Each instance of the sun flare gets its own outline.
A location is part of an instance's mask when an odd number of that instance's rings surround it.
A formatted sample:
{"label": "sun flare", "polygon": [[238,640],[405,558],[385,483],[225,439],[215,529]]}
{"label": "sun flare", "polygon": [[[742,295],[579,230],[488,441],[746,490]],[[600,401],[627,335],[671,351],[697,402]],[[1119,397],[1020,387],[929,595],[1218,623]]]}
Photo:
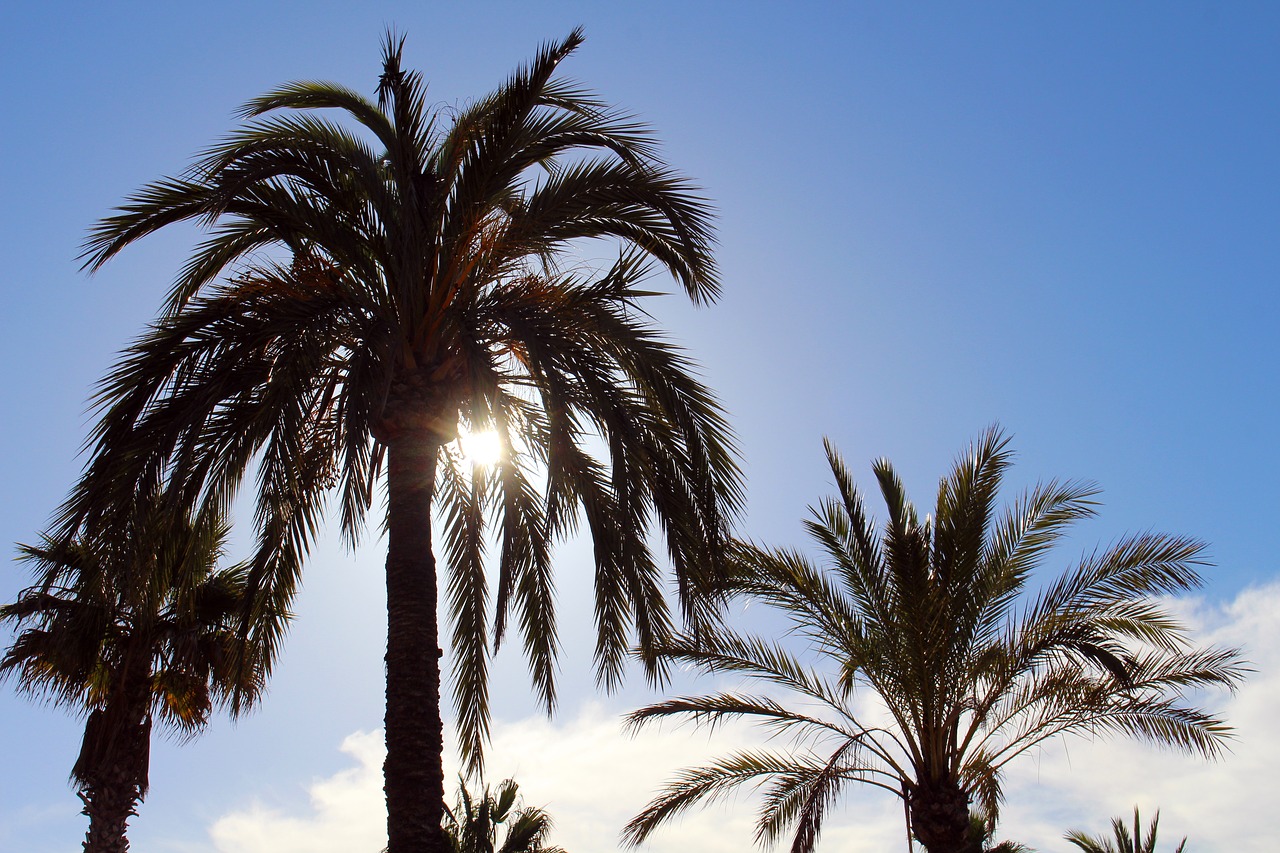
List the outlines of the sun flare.
{"label": "sun flare", "polygon": [[484,429],[471,432],[464,429],[460,431],[458,439],[463,458],[467,462],[473,467],[489,468],[497,464],[502,459],[502,444],[499,436],[496,431]]}

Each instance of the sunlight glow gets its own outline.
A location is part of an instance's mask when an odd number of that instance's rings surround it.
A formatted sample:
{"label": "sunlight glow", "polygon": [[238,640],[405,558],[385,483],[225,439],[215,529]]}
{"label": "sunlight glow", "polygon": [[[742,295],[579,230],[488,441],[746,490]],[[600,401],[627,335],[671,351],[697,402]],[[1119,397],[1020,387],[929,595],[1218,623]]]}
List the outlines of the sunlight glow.
{"label": "sunlight glow", "polygon": [[464,429],[459,432],[458,441],[465,461],[469,462],[472,467],[492,467],[502,459],[502,444],[499,436],[495,430],[481,430],[474,432],[469,432]]}

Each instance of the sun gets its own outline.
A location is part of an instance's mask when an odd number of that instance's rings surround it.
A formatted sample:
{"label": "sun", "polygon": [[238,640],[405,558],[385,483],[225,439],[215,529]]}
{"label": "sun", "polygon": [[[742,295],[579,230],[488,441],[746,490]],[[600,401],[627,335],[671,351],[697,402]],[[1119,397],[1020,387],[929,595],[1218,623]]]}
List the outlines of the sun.
{"label": "sun", "polygon": [[465,429],[459,429],[458,441],[462,453],[463,459],[473,467],[491,468],[502,459],[502,443],[497,432],[489,429],[483,429],[472,432]]}

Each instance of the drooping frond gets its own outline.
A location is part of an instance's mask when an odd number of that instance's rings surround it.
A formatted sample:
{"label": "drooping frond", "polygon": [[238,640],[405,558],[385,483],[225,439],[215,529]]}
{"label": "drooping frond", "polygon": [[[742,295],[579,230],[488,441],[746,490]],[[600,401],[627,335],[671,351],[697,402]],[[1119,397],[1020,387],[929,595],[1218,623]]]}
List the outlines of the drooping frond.
{"label": "drooping frond", "polygon": [[[695,302],[711,302],[719,292],[709,205],[695,185],[660,161],[651,130],[562,76],[559,66],[583,40],[577,31],[548,46],[493,93],[461,111],[433,106],[424,77],[406,64],[404,37],[387,33],[376,98],[328,82],[289,83],[245,104],[240,125],[178,176],[142,188],[91,232],[81,260],[93,271],[138,239],[178,222],[192,222],[206,233],[174,282],[165,311],[104,379],[96,401],[102,420],[89,439],[90,463],[59,516],[59,530],[72,531],[107,520],[134,482],[161,483],[182,501],[228,504],[246,485],[255,490],[255,551],[244,577],[250,600],[240,626],[273,660],[283,639],[284,619],[324,512],[336,505],[346,541],[357,540],[398,437],[413,431],[438,447],[443,593],[458,719],[469,766],[478,770],[488,725],[487,663],[510,629],[518,630],[538,697],[548,709],[554,705],[557,640],[550,552],[556,539],[579,528],[593,537],[597,677],[608,688],[619,683],[634,645],[650,650],[674,634],[677,615],[668,599],[667,564],[673,569],[679,614],[688,625],[711,624],[722,590],[725,544],[744,495],[727,418],[686,353],[661,335],[643,305],[661,289],[649,283],[656,269]],[[448,466],[447,449],[461,422],[485,423],[504,433],[505,460],[476,479]],[[589,241],[603,241],[619,260],[599,271],[578,260]],[[664,666],[651,652],[641,657],[650,680],[662,680]]]}

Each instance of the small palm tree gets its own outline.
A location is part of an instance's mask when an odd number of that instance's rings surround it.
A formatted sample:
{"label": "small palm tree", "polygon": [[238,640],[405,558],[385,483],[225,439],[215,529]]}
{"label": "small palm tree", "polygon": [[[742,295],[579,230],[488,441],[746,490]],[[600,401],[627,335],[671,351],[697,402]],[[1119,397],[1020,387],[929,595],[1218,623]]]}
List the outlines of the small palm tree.
{"label": "small palm tree", "polygon": [[[1136,805],[1134,809],[1132,836],[1122,818],[1116,818],[1112,820],[1113,840],[1100,836],[1090,836],[1078,830],[1069,831],[1064,838],[1087,853],[1155,853],[1159,815],[1158,811],[1149,825],[1145,839],[1142,834],[1139,810]],[[1183,853],[1187,840],[1185,836],[1173,853]]]}
{"label": "small palm tree", "polygon": [[[718,295],[708,206],[692,186],[658,159],[652,133],[556,73],[583,38],[577,30],[468,109],[434,108],[421,75],[402,66],[403,40],[387,36],[376,103],[337,83],[291,84],[249,103],[245,125],[185,175],[148,186],[93,231],[86,264],[95,269],[134,241],[179,221],[191,221],[211,230],[179,277],[162,318],[128,352],[104,383],[92,461],[60,517],[68,530],[110,513],[132,483],[162,476],[185,501],[228,500],[256,470],[258,549],[248,578],[256,609],[251,622],[273,650],[284,630],[263,612],[288,607],[325,506],[335,504],[348,542],[358,538],[381,482],[385,482],[387,619],[385,788],[391,853],[443,851],[444,765],[438,596],[450,632],[459,738],[469,771],[479,770],[489,722],[488,666],[509,622],[519,631],[537,694],[548,711],[554,706],[557,641],[551,553],[556,540],[582,526],[594,541],[598,678],[607,688],[619,682],[631,645],[652,648],[674,623],[649,529],[662,531],[684,616],[697,621],[715,592],[720,556],[742,489],[725,415],[684,354],[663,337],[646,315],[650,266],[666,271],[694,303]],[[496,430],[505,454],[491,470],[468,472],[448,463],[459,428]],[[587,261],[603,250],[618,260],[599,269]],[[438,568],[433,526],[446,561]],[[645,658],[650,677],[660,676],[656,660]]]}
{"label": "small palm tree", "polygon": [[154,499],[135,509],[126,525],[108,535],[66,541],[45,537],[39,546],[20,546],[22,558],[37,567],[38,581],[11,604],[0,607],[0,622],[14,623],[18,635],[0,662],[0,677],[15,676],[21,690],[87,714],[84,739],[71,775],[90,821],[83,847],[89,853],[119,853],[128,849],[127,822],[147,792],[150,736],[153,719],[183,737],[195,736],[207,723],[215,703],[237,714],[259,699],[265,673],[264,661],[245,646],[237,630],[244,603],[245,566],[215,571],[228,530],[216,512],[191,518]]}
{"label": "small palm tree", "polygon": [[[932,853],[979,853],[985,840],[970,825],[970,803],[996,818],[1004,766],[1029,749],[1063,733],[1128,735],[1213,757],[1231,731],[1222,721],[1186,703],[1183,692],[1207,686],[1235,687],[1245,671],[1234,649],[1195,648],[1178,622],[1154,599],[1196,586],[1202,545],[1187,538],[1150,534],[1127,537],[1067,570],[1034,597],[1026,591],[1028,579],[1073,521],[1093,515],[1095,487],[1054,482],[1036,487],[1001,513],[995,499],[1010,459],[1007,437],[992,427],[940,482],[934,516],[920,519],[888,461],[875,462],[874,471],[889,512],[883,531],[878,533],[843,462],[828,443],[827,453],[840,495],[819,504],[806,526],[829,564],[821,570],[799,552],[737,545],[733,583],[741,595],[763,602],[789,619],[824,668],[816,669],[780,643],[723,629],[681,639],[660,653],[709,673],[738,674],[793,694],[802,701],[788,705],[772,696],[727,692],[674,699],[638,710],[629,717],[633,728],[672,716],[711,725],[742,716],[796,739],[796,750],[748,750],[681,773],[625,830],[626,841],[641,843],[660,823],[704,800],[717,798],[742,785],[768,783],[757,826],[757,841],[770,844],[793,827],[792,853],[811,853],[828,809],[851,783],[879,788],[905,800],[912,834]],[[857,702],[859,689],[870,691],[884,707],[869,711]]]}
{"label": "small palm tree", "polygon": [[[444,828],[455,853],[566,853],[561,847],[545,846],[546,838],[552,827],[551,818],[544,810],[521,805],[518,800],[518,784],[510,779],[504,780],[493,793],[486,784],[479,795],[473,796],[460,778],[457,802],[453,808],[446,810]],[[498,832],[504,826],[505,832],[502,841],[498,843]]]}

